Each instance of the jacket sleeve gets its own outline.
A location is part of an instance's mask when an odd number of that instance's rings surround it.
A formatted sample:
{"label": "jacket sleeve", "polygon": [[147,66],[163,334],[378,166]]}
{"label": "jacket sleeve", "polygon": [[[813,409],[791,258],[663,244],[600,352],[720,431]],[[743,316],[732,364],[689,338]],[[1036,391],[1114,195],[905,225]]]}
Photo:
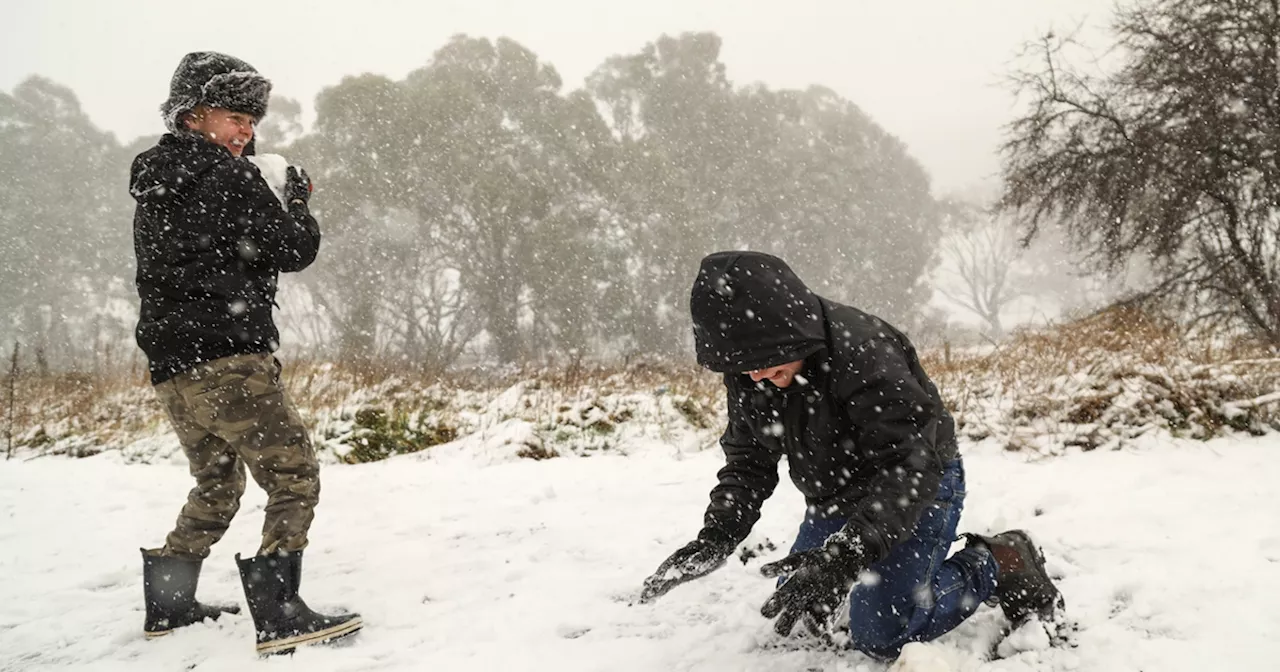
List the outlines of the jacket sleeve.
{"label": "jacket sleeve", "polygon": [[905,354],[899,345],[887,339],[874,339],[859,347],[848,368],[837,380],[837,391],[845,405],[854,430],[854,448],[869,466],[870,480],[861,488],[863,495],[855,503],[847,528],[861,537],[872,563],[879,560],[912,532],[927,506],[933,501],[940,485],[943,467],[936,446],[941,410],[935,400],[912,373]]}
{"label": "jacket sleeve", "polygon": [[252,163],[244,159],[233,159],[219,163],[213,171],[214,196],[211,200],[219,218],[235,227],[239,254],[248,262],[267,266],[279,272],[294,272],[303,270],[313,262],[317,254],[321,236],[318,224],[305,205],[291,206],[287,213]]}
{"label": "jacket sleeve", "polygon": [[779,481],[778,470],[779,456],[772,453],[756,439],[746,421],[741,399],[734,386],[726,379],[726,391],[728,424],[719,442],[726,456],[726,464],[718,472],[719,483],[710,492],[711,501],[705,513],[703,531],[699,536],[708,540],[730,542],[735,545],[745,539],[760,516],[761,506],[773,493]]}

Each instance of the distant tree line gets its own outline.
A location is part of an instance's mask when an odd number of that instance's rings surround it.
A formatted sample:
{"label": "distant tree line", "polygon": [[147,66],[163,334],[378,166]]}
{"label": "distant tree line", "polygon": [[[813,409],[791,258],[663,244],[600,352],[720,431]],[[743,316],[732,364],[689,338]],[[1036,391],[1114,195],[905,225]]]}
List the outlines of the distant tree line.
{"label": "distant tree line", "polygon": [[[373,74],[350,76],[318,93],[315,122],[305,129],[299,102],[278,97],[259,130],[260,148],[307,167],[318,186],[313,204],[326,235],[315,266],[286,281],[281,326],[318,356],[356,364],[376,361],[436,369],[464,362],[513,363],[687,355],[690,344],[686,297],[699,257],[716,249],[768,250],[787,259],[817,292],[866,308],[915,331],[936,323],[929,276],[946,257],[954,278],[942,293],[980,317],[996,337],[1006,329],[1000,314],[1036,277],[1006,229],[1018,225],[1023,243],[1059,233],[1086,255],[1082,268],[1106,274],[1141,265],[1155,280],[1136,300],[1172,306],[1191,320],[1230,327],[1280,345],[1280,11],[1272,0],[1147,0],[1116,12],[1110,68],[1075,66],[1070,38],[1054,34],[1032,44],[1026,61],[1011,74],[1026,110],[1006,127],[1002,197],[994,213],[932,195],[927,174],[899,142],[850,101],[828,89],[780,90],[730,81],[714,33],[663,36],[636,53],[608,57],[578,89],[567,91],[554,67],[514,40],[456,36],[400,81]],[[0,339],[20,342],[39,366],[78,366],[136,355],[131,339],[134,310],[127,165],[154,137],[123,144],[88,120],[70,89],[34,76],[0,99]]]}
{"label": "distant tree line", "polygon": [[[662,37],[637,53],[610,57],[587,78],[584,88],[566,92],[555,68],[515,41],[456,36],[402,81],[372,74],[349,76],[317,95],[315,124],[304,132],[299,103],[278,97],[259,130],[259,153],[278,153],[307,168],[317,185],[313,205],[326,235],[314,267],[284,284],[291,291],[281,324],[305,333],[318,354],[351,362],[392,359],[408,366],[444,367],[464,359],[497,363],[685,354],[690,342],[686,298],[700,256],[720,248],[767,250],[788,259],[816,290],[906,323],[919,319],[930,293],[924,279],[933,261],[942,219],[925,172],[901,144],[852,103],[824,87],[776,91],[760,85],[735,86],[728,78],[714,33]],[[47,361],[82,362],[103,357],[103,347],[130,348],[133,313],[130,199],[126,189],[129,162],[154,136],[123,145],[91,123],[68,88],[36,76],[0,96],[0,247],[4,285],[1,336],[22,341]]]}

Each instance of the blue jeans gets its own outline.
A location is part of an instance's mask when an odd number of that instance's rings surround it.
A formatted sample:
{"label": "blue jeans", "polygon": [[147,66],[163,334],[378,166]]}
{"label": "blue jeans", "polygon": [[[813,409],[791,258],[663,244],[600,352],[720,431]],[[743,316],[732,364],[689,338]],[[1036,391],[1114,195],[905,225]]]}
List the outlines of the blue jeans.
{"label": "blue jeans", "polygon": [[[967,548],[948,558],[947,554],[955,538],[966,492],[963,462],[958,458],[946,464],[935,501],[925,509],[912,535],[891,549],[889,555],[868,569],[876,580],[859,582],[850,593],[850,634],[853,647],[877,659],[888,660],[896,658],[905,644],[932,640],[953,629],[971,615],[994,591],[997,569],[994,560],[986,549]],[[842,528],[845,519],[816,517],[812,511],[806,515],[791,549],[792,553],[822,546],[828,536]]]}

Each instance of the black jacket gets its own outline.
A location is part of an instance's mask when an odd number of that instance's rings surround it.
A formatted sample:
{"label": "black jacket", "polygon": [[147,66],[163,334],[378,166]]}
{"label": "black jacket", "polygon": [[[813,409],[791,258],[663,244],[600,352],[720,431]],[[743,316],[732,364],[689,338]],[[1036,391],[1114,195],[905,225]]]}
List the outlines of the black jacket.
{"label": "black jacket", "polygon": [[134,221],[134,244],[137,261],[136,286],[142,303],[135,337],[149,359],[152,384],[158,384],[201,363],[236,354],[275,351],[280,337],[272,316],[278,273],[304,270],[315,258],[320,240],[319,226],[302,203],[285,211],[252,162],[197,136],[167,134],[153,147],[136,156],[132,166],[130,190],[137,203]]}
{"label": "black jacket", "polygon": [[[936,495],[944,464],[957,455],[953,422],[906,336],[875,316],[814,295],[781,259],[757,252],[716,253],[704,259],[691,299],[699,363],[725,374],[729,422],[720,442],[727,458],[706,513],[702,538],[741,542],[759,518],[761,506],[778,484],[778,460],[786,455],[792,480],[818,517],[841,518],[863,539],[874,563],[910,535],[926,506]],[[806,363],[791,386],[780,390],[767,380],[755,384],[745,372],[801,359]]]}

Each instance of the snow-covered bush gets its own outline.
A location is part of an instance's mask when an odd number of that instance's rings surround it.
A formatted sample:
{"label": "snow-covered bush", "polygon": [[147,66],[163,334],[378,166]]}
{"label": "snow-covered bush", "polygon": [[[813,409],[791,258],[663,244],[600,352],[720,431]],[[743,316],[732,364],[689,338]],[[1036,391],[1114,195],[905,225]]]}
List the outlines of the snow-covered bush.
{"label": "snow-covered bush", "polygon": [[[471,450],[488,453],[492,459],[544,459],[573,455],[622,454],[657,445],[697,451],[714,441],[724,411],[716,392],[719,379],[690,370],[666,374],[640,366],[623,370],[559,371],[529,370],[499,376],[463,375],[444,380],[392,375],[372,382],[367,374],[330,363],[286,362],[284,384],[310,431],[321,458],[330,462],[362,463],[443,448],[445,453]],[[158,402],[144,381],[106,377],[95,381],[74,376],[24,376],[17,380],[13,441],[17,457],[56,455],[78,457],[119,449],[129,460],[143,462],[180,458],[180,449]]]}
{"label": "snow-covered bush", "polygon": [[[1058,327],[1020,333],[990,352],[947,355],[939,351],[924,352],[924,366],[937,381],[963,440],[993,440],[1010,449],[1056,454],[1071,448],[1087,450],[1117,448],[1151,431],[1202,439],[1233,431],[1260,433],[1278,427],[1280,415],[1280,355],[1223,338],[1191,337],[1168,320],[1134,310],[1114,310]],[[285,362],[285,384],[313,436],[323,460],[356,464],[414,452],[436,456],[467,455],[493,461],[615,454],[655,449],[677,452],[713,447],[724,422],[723,390],[718,376],[695,369],[691,363],[634,365],[623,369],[558,369],[514,371],[496,375],[472,371],[434,377],[349,370],[335,363]],[[181,459],[178,445],[153,394],[139,376],[87,376],[19,377],[12,428],[16,456],[83,455],[118,449],[130,460]]]}
{"label": "snow-covered bush", "polygon": [[943,358],[935,352],[925,359],[956,417],[959,435],[975,440],[996,439],[1011,450],[1032,449],[1053,454],[1074,446],[1087,450],[1117,447],[1154,430],[1203,440],[1230,431],[1263,432],[1276,428],[1280,410],[1275,393],[1280,387],[1280,357],[1260,347],[1205,335],[1191,337],[1169,320],[1134,309],[1116,309],[1058,327],[1020,333],[989,353]]}

